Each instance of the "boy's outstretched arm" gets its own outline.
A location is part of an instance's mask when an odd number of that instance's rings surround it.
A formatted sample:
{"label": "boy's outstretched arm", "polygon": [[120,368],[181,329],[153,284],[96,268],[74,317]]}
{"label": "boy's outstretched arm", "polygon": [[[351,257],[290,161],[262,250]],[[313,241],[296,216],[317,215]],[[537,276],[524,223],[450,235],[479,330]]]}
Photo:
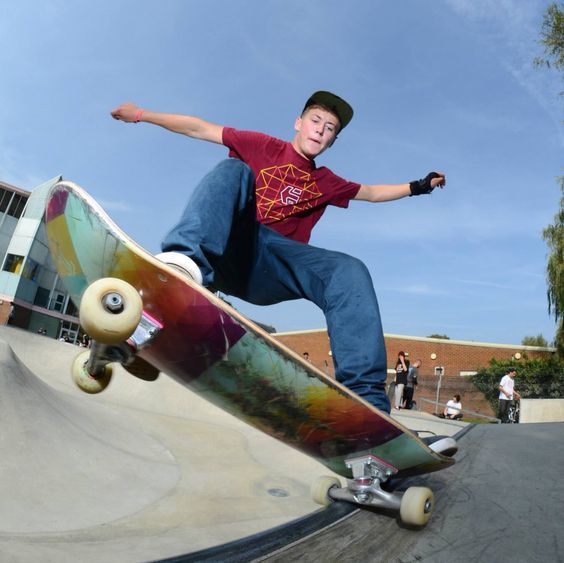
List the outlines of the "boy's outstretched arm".
{"label": "boy's outstretched arm", "polygon": [[443,188],[446,184],[446,177],[444,173],[440,172],[431,172],[425,178],[407,183],[403,184],[376,184],[372,185],[362,184],[354,199],[357,200],[375,202],[382,202],[396,200],[408,196],[427,194],[431,193],[436,186]]}
{"label": "boy's outstretched arm", "polygon": [[124,103],[112,111],[111,114],[114,119],[120,120],[129,123],[145,122],[157,125],[176,133],[183,134],[190,137],[215,143],[222,144],[222,138],[223,126],[211,123],[200,118],[186,115],[172,114],[151,111],[140,108],[132,103]]}

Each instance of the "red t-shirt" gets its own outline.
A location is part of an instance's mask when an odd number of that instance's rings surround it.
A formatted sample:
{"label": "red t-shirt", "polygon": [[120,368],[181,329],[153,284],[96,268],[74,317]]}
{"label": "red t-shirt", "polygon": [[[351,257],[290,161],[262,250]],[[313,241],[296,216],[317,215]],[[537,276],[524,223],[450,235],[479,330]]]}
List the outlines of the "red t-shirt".
{"label": "red t-shirt", "polygon": [[298,154],[290,143],[261,133],[246,131],[225,127],[223,131],[223,144],[230,149],[229,156],[240,159],[252,169],[256,180],[256,219],[290,239],[308,243],[312,229],[329,205],[348,207],[349,201],[355,197],[360,187],[358,183],[350,182],[336,175],[325,167],[317,168],[314,161],[305,158]]}

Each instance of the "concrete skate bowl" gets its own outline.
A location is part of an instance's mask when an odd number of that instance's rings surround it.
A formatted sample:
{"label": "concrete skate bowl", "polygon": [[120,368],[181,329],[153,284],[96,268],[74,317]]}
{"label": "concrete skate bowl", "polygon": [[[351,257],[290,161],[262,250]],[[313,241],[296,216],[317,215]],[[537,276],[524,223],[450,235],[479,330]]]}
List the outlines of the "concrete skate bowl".
{"label": "concrete skate bowl", "polygon": [[0,492],[0,554],[9,561],[145,561],[162,559],[222,544],[276,527],[319,510],[308,494],[311,481],[328,469],[244,424],[202,400],[162,373],[154,383],[138,380],[118,366],[108,390],[93,397],[77,390],[70,379],[70,366],[80,347],[8,327],[0,327],[0,421],[2,426]]}

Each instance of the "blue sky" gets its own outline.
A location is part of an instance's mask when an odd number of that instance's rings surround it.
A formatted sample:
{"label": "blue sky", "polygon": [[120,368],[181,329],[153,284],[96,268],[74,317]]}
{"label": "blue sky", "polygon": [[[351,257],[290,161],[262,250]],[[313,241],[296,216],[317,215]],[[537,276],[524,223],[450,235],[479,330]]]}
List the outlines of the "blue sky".
{"label": "blue sky", "polygon": [[[420,178],[433,168],[446,171],[448,186],[432,195],[381,204],[353,202],[348,210],[330,209],[313,232],[312,244],[345,252],[361,258],[370,268],[379,300],[385,332],[418,336],[440,333],[458,339],[517,344],[525,336],[541,333],[552,341],[555,325],[547,310],[545,268],[547,248],[540,235],[558,210],[564,136],[562,125],[562,82],[557,74],[533,68],[531,60],[542,52],[537,40],[547,2],[534,0],[351,0],[346,3],[334,0],[115,0],[83,1],[0,0],[0,66],[3,80],[0,96],[0,179],[28,190],[59,173],[87,189],[129,235],[152,252],[158,251],[160,240],[176,221],[194,185],[226,152],[225,148],[188,139],[149,125],[127,125],[111,119],[109,111],[126,100],[154,110],[191,114],[234,127],[259,130],[290,141],[295,118],[314,89],[331,89],[354,106],[355,117],[333,147],[317,161],[350,180],[368,183],[395,183]],[[324,327],[324,318],[314,305],[301,301],[262,308],[235,302],[243,312],[282,331]]]}

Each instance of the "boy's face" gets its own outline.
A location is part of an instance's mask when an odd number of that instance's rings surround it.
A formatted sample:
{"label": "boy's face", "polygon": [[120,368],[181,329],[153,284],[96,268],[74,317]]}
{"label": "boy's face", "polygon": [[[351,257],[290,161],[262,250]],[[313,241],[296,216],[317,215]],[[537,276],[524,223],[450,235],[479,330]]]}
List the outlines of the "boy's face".
{"label": "boy's face", "polygon": [[296,134],[292,143],[296,151],[303,156],[309,159],[313,159],[322,153],[332,145],[336,137],[339,126],[339,120],[333,113],[317,106],[312,106],[305,111],[301,117],[297,118],[295,125]]}

